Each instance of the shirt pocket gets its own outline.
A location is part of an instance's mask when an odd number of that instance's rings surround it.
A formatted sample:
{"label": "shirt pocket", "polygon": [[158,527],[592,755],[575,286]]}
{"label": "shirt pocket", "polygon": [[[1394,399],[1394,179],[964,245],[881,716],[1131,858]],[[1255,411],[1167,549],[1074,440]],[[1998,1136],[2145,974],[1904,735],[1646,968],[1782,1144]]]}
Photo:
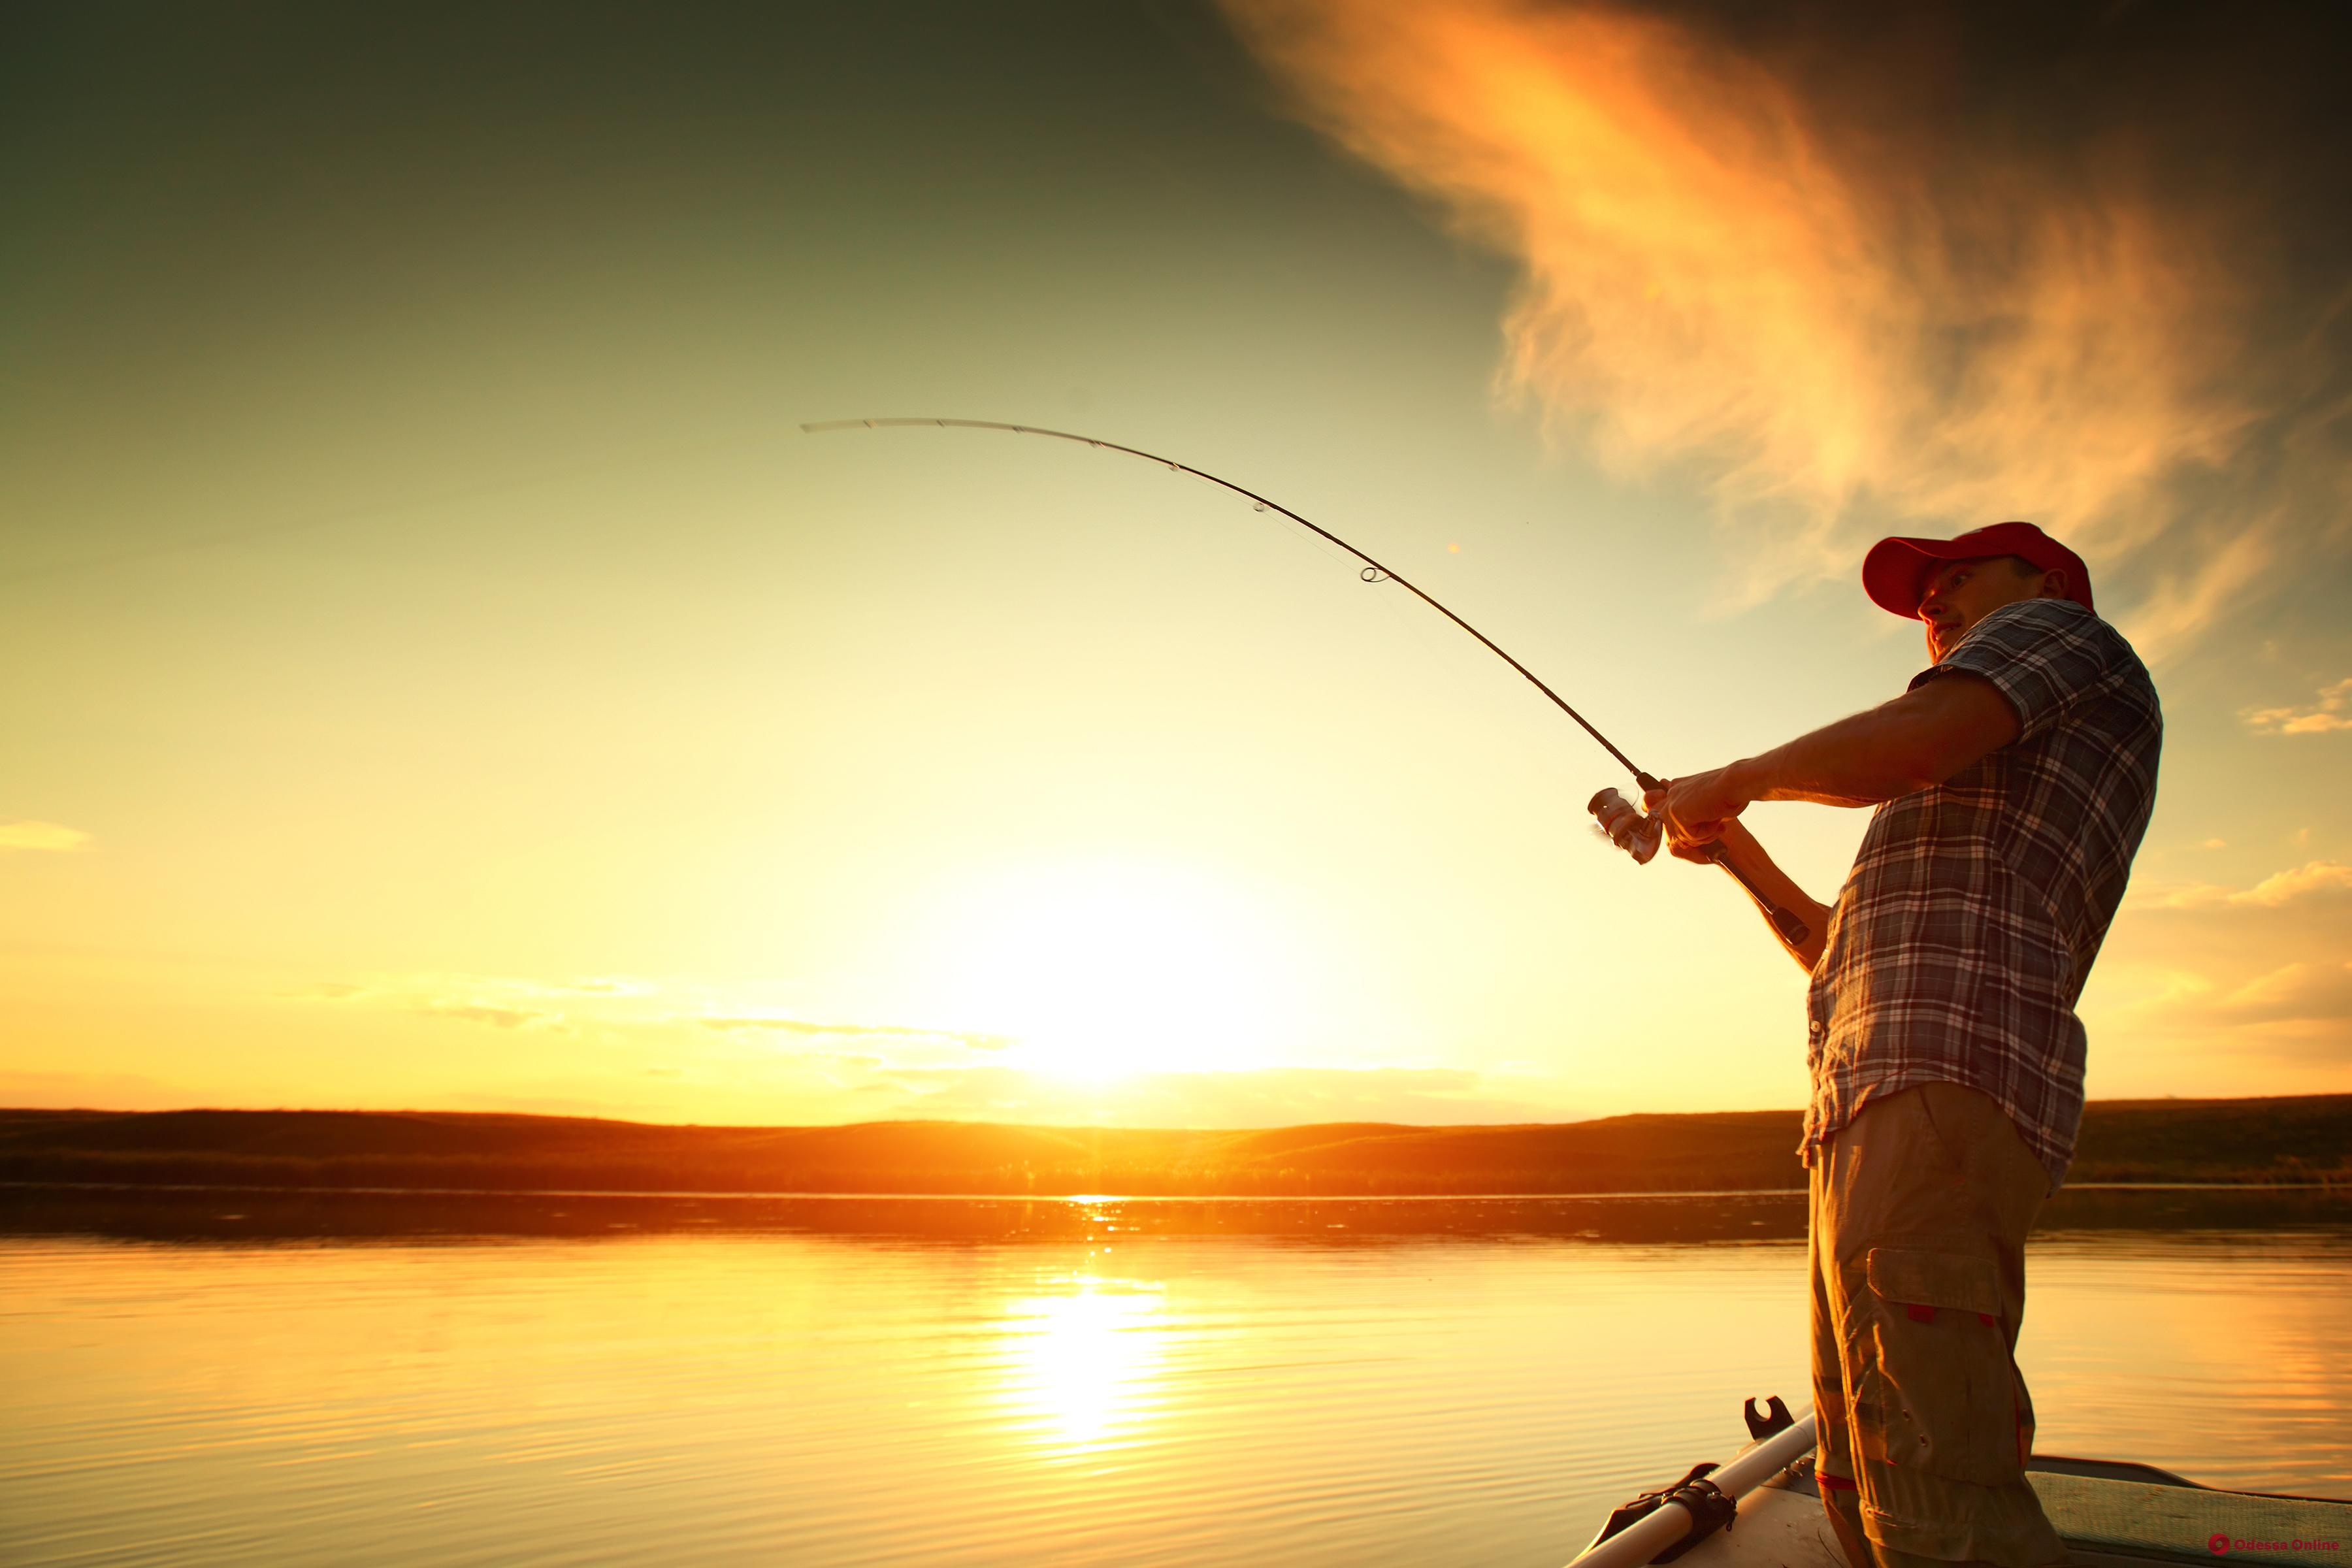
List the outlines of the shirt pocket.
{"label": "shirt pocket", "polygon": [[1990,1258],[1916,1248],[1874,1247],[1866,1254],[1866,1359],[1856,1391],[1856,1434],[1864,1456],[1898,1468],[1916,1468],[1952,1480],[1990,1486],[2014,1479],[2021,1473],[2019,1385],[2002,1319],[1998,1269]]}

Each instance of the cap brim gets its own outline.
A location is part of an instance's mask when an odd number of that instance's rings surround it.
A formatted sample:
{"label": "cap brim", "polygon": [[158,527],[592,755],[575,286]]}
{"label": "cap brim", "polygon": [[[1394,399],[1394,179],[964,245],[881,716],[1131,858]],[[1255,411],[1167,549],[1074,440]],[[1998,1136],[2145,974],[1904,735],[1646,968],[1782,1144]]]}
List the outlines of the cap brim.
{"label": "cap brim", "polygon": [[1935,561],[1967,558],[1970,546],[1955,547],[1956,541],[1909,537],[1888,537],[1874,544],[1865,556],[1862,572],[1863,584],[1872,600],[1888,612],[1907,618],[1917,618],[1927,574]]}

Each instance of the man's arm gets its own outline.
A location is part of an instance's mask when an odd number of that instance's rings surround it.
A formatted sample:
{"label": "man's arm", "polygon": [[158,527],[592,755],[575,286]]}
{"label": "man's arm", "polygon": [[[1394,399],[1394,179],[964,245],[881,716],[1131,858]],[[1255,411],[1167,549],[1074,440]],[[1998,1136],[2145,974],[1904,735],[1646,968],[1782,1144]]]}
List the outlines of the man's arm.
{"label": "man's arm", "polygon": [[2000,691],[1980,676],[1955,671],[1927,681],[1891,701],[1820,729],[1755,757],[1673,780],[1665,797],[1669,835],[1677,845],[1714,842],[1747,805],[1757,801],[1801,801],[1844,805],[1872,805],[1939,784],[2019,737],[2019,717]]}
{"label": "man's arm", "polygon": [[1825,726],[1765,753],[1706,773],[1684,775],[1644,800],[1651,811],[1665,811],[1669,843],[1679,857],[1713,844],[1767,896],[1804,920],[1809,933],[1802,942],[1790,942],[1775,929],[1775,938],[1809,973],[1821,959],[1831,907],[1812,900],[1786,875],[1737,817],[1757,800],[1792,800],[1847,805],[1874,805],[1943,782],[2019,736],[2021,724],[2008,700],[1988,679],[1955,671],[1935,679],[1875,709]]}

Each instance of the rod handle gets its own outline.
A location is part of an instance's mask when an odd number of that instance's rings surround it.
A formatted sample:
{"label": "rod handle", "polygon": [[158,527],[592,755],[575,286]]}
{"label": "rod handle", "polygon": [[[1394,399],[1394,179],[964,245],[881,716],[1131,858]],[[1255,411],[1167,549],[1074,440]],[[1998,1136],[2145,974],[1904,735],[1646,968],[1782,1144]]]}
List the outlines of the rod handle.
{"label": "rod handle", "polygon": [[1804,920],[1770,898],[1744,872],[1728,858],[1718,843],[1708,846],[1706,858],[1727,872],[1755,901],[1784,942],[1794,947],[1802,943],[1811,936],[1811,928]]}
{"label": "rod handle", "polygon": [[[1810,926],[1801,917],[1774,900],[1727,857],[1719,844],[1710,845],[1697,857],[1720,866],[1747,891],[1784,942],[1793,946],[1802,944],[1811,935]],[[1638,864],[1647,864],[1662,845],[1664,826],[1662,814],[1637,813],[1639,823],[1626,829],[1622,837],[1612,836],[1611,840],[1631,855]],[[1614,788],[1599,791],[1587,805],[1596,817],[1611,804],[1632,805]],[[1665,782],[1642,772],[1636,778],[1645,794],[1664,789]]]}

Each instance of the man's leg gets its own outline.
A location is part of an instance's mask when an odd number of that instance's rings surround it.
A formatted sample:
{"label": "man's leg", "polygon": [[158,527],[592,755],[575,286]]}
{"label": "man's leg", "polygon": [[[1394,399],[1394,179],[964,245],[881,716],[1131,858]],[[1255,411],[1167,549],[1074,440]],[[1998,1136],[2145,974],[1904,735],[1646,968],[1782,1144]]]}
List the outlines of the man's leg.
{"label": "man's leg", "polygon": [[1848,1458],[1857,1485],[1859,1526],[1881,1568],[1982,1563],[2000,1568],[2042,1568],[2067,1561],[2021,1470],[2031,1435],[2030,1406],[2011,1356],[2023,1306],[2023,1240],[2047,1189],[2047,1175],[1990,1099],[1956,1085],[1929,1083],[1874,1101],[1817,1155],[1813,1244],[1822,1308],[1834,1324]]}
{"label": "man's leg", "polygon": [[1809,1181],[1809,1258],[1811,1279],[1811,1369],[1817,1440],[1815,1477],[1828,1522],[1851,1568],[1874,1568],[1873,1556],[1863,1530],[1850,1427],[1849,1399],[1840,1350],[1840,1333],[1831,1253],[1824,1244],[1824,1163],[1817,1159]]}

